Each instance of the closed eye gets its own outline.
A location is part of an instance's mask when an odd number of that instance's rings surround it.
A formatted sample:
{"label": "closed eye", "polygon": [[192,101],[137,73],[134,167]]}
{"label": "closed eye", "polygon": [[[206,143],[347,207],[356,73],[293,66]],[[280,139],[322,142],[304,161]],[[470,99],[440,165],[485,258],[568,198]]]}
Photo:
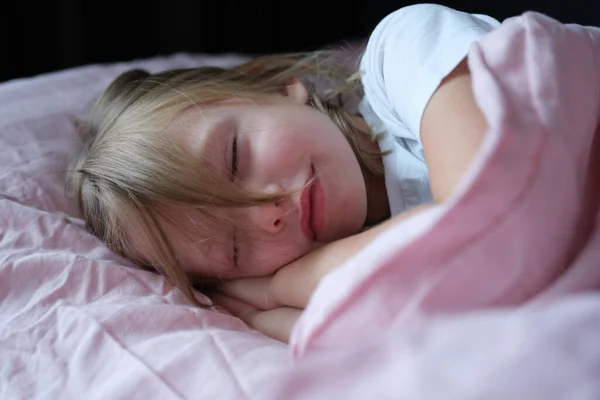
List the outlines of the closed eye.
{"label": "closed eye", "polygon": [[[231,157],[231,164],[230,177],[231,181],[235,181],[237,174],[238,155],[237,154],[238,150],[237,145],[237,136],[234,136],[232,144]],[[234,231],[232,237],[232,260],[234,267],[238,266],[239,255],[239,251],[237,233],[234,227]]]}
{"label": "closed eye", "polygon": [[237,236],[237,232],[235,231],[234,230],[233,239],[232,259],[234,267],[238,267],[239,255],[239,250]]}
{"label": "closed eye", "polygon": [[236,135],[233,139],[232,145],[231,156],[231,161],[230,178],[233,182],[234,181],[237,175],[237,166],[238,162],[237,147],[237,137]]}

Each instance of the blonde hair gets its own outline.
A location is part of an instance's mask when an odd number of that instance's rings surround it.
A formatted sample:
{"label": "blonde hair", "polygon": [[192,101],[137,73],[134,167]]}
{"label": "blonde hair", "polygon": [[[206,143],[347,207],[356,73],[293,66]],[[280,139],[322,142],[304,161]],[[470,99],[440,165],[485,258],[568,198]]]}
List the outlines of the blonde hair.
{"label": "blonde hair", "polygon": [[[161,205],[189,204],[207,216],[207,224],[218,219],[212,211],[220,208],[253,206],[281,200],[290,193],[273,194],[251,193],[230,182],[220,178],[163,133],[175,118],[191,107],[206,107],[218,101],[233,98],[258,100],[280,92],[284,83],[293,77],[301,78],[310,90],[309,105],[331,117],[347,138],[364,171],[381,173],[375,157],[382,155],[368,150],[364,143],[376,139],[352,125],[349,113],[343,109],[343,96],[360,96],[362,89],[358,74],[351,69],[339,65],[339,58],[333,50],[320,52],[262,57],[230,69],[211,67],[171,70],[154,74],[141,70],[134,70],[124,73],[114,80],[98,99],[87,116],[81,119],[78,125],[87,143],[74,161],[67,183],[89,230],[115,251],[146,267],[157,269],[194,304],[202,306],[195,296],[190,278],[179,267],[172,247],[159,221]],[[155,254],[142,258],[134,249],[131,239],[123,225],[137,227],[155,250]],[[324,82],[314,84],[314,77],[326,81],[326,90],[315,90]]]}

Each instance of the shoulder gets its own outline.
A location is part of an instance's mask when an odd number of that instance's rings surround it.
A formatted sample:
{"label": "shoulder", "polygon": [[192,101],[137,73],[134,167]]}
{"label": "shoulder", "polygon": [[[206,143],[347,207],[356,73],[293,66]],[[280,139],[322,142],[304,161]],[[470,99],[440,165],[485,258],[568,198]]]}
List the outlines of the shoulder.
{"label": "shoulder", "polygon": [[479,36],[492,30],[501,24],[492,17],[480,14],[472,14],[456,10],[445,6],[434,4],[417,4],[398,9],[381,20],[377,25],[370,36],[367,45],[366,52],[387,49],[404,50],[408,49],[425,51],[430,47],[442,42],[450,43],[451,38],[464,35],[470,37]]}
{"label": "shoulder", "polygon": [[385,17],[376,27],[370,37],[360,64],[365,97],[380,118],[385,122],[395,121],[405,126],[410,133],[408,137],[419,141],[419,126],[423,111],[429,99],[444,77],[453,70],[468,53],[470,45],[501,24],[489,16],[458,11],[448,7],[434,4],[419,4],[401,8]]}

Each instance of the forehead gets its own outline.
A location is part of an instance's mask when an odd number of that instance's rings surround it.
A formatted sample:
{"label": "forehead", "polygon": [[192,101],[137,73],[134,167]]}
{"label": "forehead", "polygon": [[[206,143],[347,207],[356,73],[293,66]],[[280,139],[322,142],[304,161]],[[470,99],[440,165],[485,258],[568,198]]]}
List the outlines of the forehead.
{"label": "forehead", "polygon": [[222,167],[224,152],[227,145],[226,134],[233,128],[236,116],[240,111],[236,104],[216,104],[209,107],[202,107],[192,106],[187,108],[171,121],[166,130],[167,137],[191,155],[201,160],[210,168],[218,171]]}
{"label": "forehead", "polygon": [[266,106],[280,104],[288,104],[282,96],[265,95],[264,98],[251,99],[249,98],[233,98],[220,101],[205,105],[193,105],[185,109],[181,112],[172,120],[167,129],[168,133],[174,137],[178,138],[185,141],[190,139],[190,133],[198,137],[201,142],[206,139],[206,135],[210,130],[212,124],[224,119],[244,119],[246,123],[252,116],[264,113]]}
{"label": "forehead", "polygon": [[177,143],[193,150],[200,148],[206,145],[208,129],[208,125],[214,122],[220,115],[210,108],[202,108],[193,106],[184,110],[173,119],[166,129],[166,135]]}

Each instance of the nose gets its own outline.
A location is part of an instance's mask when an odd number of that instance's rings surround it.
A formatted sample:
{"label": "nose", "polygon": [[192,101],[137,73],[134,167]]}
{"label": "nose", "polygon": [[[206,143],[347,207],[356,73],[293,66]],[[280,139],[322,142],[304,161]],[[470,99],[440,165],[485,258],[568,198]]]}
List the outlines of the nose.
{"label": "nose", "polygon": [[286,211],[283,205],[283,202],[276,202],[263,205],[250,207],[250,214],[252,222],[262,231],[273,234],[280,232],[284,228]]}

